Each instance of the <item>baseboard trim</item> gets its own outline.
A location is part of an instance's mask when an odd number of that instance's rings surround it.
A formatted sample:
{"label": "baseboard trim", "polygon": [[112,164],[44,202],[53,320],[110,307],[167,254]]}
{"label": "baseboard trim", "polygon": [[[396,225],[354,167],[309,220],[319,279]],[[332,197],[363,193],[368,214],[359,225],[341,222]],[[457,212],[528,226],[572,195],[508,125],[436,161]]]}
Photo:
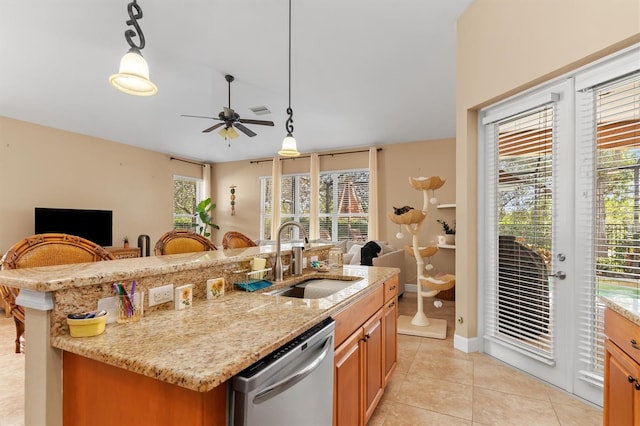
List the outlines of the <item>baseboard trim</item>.
{"label": "baseboard trim", "polygon": [[480,341],[478,337],[470,338],[465,338],[456,334],[454,336],[454,348],[461,351],[466,353],[475,352],[479,352],[479,345]]}
{"label": "baseboard trim", "polygon": [[405,283],[404,290],[407,292],[417,293],[417,285],[415,284],[409,284]]}

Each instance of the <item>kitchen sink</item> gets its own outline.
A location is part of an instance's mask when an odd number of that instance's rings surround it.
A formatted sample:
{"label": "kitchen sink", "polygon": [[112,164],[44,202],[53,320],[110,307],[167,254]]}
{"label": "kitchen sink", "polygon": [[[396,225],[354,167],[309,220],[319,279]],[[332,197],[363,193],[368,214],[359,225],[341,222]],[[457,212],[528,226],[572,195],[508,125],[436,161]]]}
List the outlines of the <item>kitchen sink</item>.
{"label": "kitchen sink", "polygon": [[310,278],[302,282],[283,288],[264,293],[268,295],[298,298],[313,299],[317,299],[327,297],[339,291],[352,285],[363,278],[358,277],[346,277],[343,279],[316,278]]}

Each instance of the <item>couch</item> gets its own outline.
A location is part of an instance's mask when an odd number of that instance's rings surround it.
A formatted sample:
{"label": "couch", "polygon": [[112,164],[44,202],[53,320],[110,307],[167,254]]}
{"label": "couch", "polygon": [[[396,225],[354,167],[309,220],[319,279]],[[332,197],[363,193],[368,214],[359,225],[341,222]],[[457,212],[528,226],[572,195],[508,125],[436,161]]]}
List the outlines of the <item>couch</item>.
{"label": "couch", "polygon": [[[375,240],[377,241],[373,241],[381,247],[381,251],[372,260],[373,266],[384,267],[394,267],[400,269],[399,278],[399,283],[398,296],[402,295],[405,287],[405,253],[403,249],[396,249],[384,242]],[[344,241],[336,245],[343,249],[344,255],[343,259],[345,264],[350,264],[357,265],[361,264],[361,251],[366,243],[357,243],[350,241]]]}

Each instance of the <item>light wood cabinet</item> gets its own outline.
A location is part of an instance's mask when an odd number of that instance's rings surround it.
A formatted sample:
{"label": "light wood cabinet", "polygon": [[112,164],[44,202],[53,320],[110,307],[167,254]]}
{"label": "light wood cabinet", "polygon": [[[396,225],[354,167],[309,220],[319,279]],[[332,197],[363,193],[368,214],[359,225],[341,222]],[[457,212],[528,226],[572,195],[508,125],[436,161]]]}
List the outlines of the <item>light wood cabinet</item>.
{"label": "light wood cabinet", "polygon": [[365,380],[364,408],[365,416],[365,424],[369,420],[382,396],[384,389],[384,352],[383,309],[379,309],[367,322],[363,327],[364,335],[363,341],[364,351],[363,349]]}
{"label": "light wood cabinet", "polygon": [[361,406],[361,396],[363,392],[364,381],[362,363],[362,353],[363,349],[361,342],[364,336],[363,330],[361,329],[354,333],[336,349],[334,357],[334,425],[360,425],[364,424],[364,411]]}
{"label": "light wood cabinet", "polygon": [[640,327],[608,308],[605,312],[605,355],[604,402],[604,426],[631,425],[640,426],[640,345]]}
{"label": "light wood cabinet", "polygon": [[[68,352],[63,352],[63,422],[64,426],[101,424],[110,425],[213,425],[227,426],[227,396],[225,383],[207,392],[197,392],[93,360]],[[130,405],[129,409],[120,409],[124,405]]]}
{"label": "light wood cabinet", "polygon": [[385,354],[384,358],[385,362],[384,369],[384,386],[388,383],[392,374],[396,370],[398,356],[397,351],[397,347],[398,335],[397,331],[398,327],[398,305],[397,298],[396,297],[386,301],[384,311],[384,325],[383,329],[385,334],[385,342],[384,346]]}
{"label": "light wood cabinet", "polygon": [[334,424],[338,426],[343,425],[363,425],[367,423],[381,399],[386,385],[397,364],[397,299],[398,275],[386,281],[382,287],[334,316],[336,323],[336,344],[334,376]]}

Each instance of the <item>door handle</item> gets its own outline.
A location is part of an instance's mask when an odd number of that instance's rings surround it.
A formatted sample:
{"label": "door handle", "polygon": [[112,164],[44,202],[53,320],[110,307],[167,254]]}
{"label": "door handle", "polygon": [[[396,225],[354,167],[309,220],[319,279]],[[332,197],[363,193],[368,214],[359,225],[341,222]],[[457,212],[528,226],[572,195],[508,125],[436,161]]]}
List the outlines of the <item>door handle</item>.
{"label": "door handle", "polygon": [[563,271],[557,271],[556,273],[547,275],[550,277],[553,277],[562,280],[566,279],[566,273]]}
{"label": "door handle", "polygon": [[288,389],[303,379],[314,371],[321,363],[327,355],[333,343],[333,336],[329,336],[323,346],[322,351],[315,359],[300,370],[292,374],[288,377],[270,386],[266,389],[257,393],[252,401],[256,404],[263,402],[275,396]]}

